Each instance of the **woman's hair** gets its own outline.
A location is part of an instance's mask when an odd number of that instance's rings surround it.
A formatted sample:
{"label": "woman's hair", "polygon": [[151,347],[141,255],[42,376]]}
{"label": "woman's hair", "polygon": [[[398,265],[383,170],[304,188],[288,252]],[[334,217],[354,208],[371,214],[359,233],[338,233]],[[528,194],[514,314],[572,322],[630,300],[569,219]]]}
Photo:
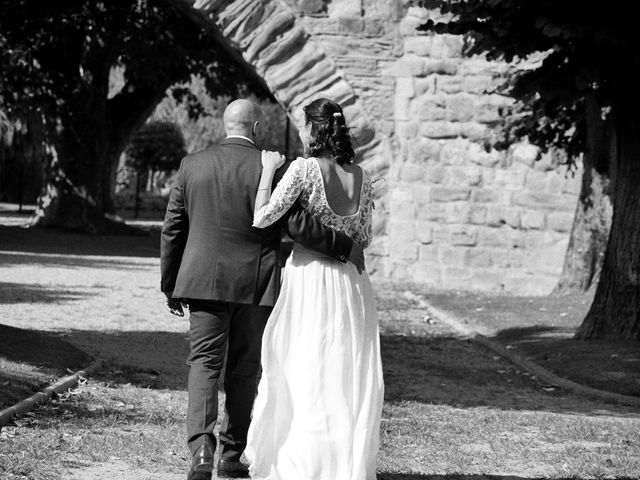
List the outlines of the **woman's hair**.
{"label": "woman's hair", "polygon": [[308,149],[309,155],[314,156],[327,152],[334,156],[338,164],[351,163],[355,156],[349,129],[346,125],[344,115],[341,107],[337,103],[325,98],[320,98],[315,100],[303,108],[305,116],[305,123],[310,126],[310,132],[312,139],[309,144]]}

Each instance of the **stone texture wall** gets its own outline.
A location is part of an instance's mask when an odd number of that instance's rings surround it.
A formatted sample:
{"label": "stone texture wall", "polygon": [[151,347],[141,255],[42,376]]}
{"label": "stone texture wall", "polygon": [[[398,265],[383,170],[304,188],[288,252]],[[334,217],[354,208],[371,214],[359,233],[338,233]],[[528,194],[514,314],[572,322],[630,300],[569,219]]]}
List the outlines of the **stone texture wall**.
{"label": "stone texture wall", "polygon": [[546,294],[552,289],[560,273],[577,199],[580,171],[573,177],[553,166],[549,158],[540,156],[536,147],[525,144],[514,145],[507,152],[485,151],[484,144],[499,119],[499,109],[512,101],[508,98],[490,91],[508,74],[508,65],[461,56],[462,39],[452,36],[428,36],[415,29],[435,13],[417,8],[402,0],[238,0],[234,1],[198,0],[194,6],[208,12],[226,37],[258,72],[294,118],[300,115],[300,108],[318,93],[328,95],[344,105],[347,118],[355,127],[363,164],[376,179],[377,205],[375,223],[377,239],[369,254],[370,265],[376,275],[426,284],[431,287],[513,292],[520,294]]}

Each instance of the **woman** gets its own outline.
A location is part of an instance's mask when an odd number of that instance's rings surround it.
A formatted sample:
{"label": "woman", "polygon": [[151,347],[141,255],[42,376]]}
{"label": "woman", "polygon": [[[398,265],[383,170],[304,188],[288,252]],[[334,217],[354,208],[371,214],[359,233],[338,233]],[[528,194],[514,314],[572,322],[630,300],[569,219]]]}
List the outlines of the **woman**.
{"label": "woman", "polygon": [[[380,356],[376,306],[368,274],[359,272],[351,262],[344,264],[295,244],[285,267],[281,293],[267,324],[262,341],[262,375],[254,408],[246,452],[252,478],[270,480],[375,480],[379,430],[384,389]],[[277,157],[266,155],[254,212],[254,226],[265,227],[277,221],[298,198],[306,210],[319,217],[324,224],[345,233],[365,248],[371,243],[372,185],[367,173],[353,163],[354,153],[341,106],[323,97],[305,106],[300,135],[309,158],[299,158],[292,163],[270,196],[274,172],[281,162]]]}

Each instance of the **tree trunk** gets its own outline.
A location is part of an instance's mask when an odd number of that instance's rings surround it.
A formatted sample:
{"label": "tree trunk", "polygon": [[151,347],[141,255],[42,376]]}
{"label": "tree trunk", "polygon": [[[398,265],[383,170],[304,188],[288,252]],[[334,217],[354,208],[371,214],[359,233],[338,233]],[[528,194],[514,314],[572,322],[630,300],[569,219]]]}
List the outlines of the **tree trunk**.
{"label": "tree trunk", "polygon": [[136,229],[129,227],[123,222],[112,219],[115,212],[113,197],[119,159],[132,133],[146,120],[163,97],[166,90],[177,78],[170,78],[146,88],[124,88],[122,93],[108,100],[109,63],[105,59],[106,69],[102,63],[93,75],[94,83],[78,89],[71,105],[71,113],[63,124],[62,130],[56,133],[49,148],[49,166],[42,194],[38,200],[38,207],[30,225],[52,226],[90,233],[135,233]]}
{"label": "tree trunk", "polygon": [[618,152],[613,207],[613,219],[604,261],[594,299],[589,312],[576,334],[577,339],[617,339],[640,340],[640,135],[640,105],[630,100],[638,96],[631,94],[613,107]]}
{"label": "tree trunk", "polygon": [[[113,163],[118,159],[110,158],[106,151],[82,148],[84,145],[67,145],[49,147],[50,161],[44,190],[39,199],[36,212],[31,222],[33,226],[57,227],[89,233],[105,233],[117,231],[129,231],[124,225],[120,226],[104,215],[113,212],[111,196],[113,182],[108,180]],[[94,150],[91,154],[71,154],[72,151]]]}
{"label": "tree trunk", "polygon": [[78,93],[72,115],[63,120],[62,125],[51,138],[49,167],[44,192],[38,200],[38,206],[31,225],[52,226],[91,233],[110,232],[113,222],[104,216],[108,213],[112,213],[113,206],[111,197],[113,184],[111,177],[112,166],[117,160],[108,148],[105,109],[106,95],[102,96],[99,89],[88,88]]}
{"label": "tree trunk", "polygon": [[612,208],[610,197],[612,182],[610,176],[614,171],[609,167],[615,158],[615,137],[610,120],[603,120],[600,109],[593,95],[588,95],[585,102],[586,116],[586,146],[583,158],[583,172],[581,182],[581,187],[561,277],[554,290],[553,294],[563,294],[573,292],[584,292],[597,283],[603,262],[611,224]]}

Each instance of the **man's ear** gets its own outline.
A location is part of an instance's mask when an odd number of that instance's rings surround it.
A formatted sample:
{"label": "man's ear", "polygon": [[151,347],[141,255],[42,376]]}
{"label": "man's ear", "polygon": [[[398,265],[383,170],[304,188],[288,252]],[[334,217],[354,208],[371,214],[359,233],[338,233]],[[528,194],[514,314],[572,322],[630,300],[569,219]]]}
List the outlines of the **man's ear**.
{"label": "man's ear", "polygon": [[252,130],[252,135],[256,136],[257,135],[258,127],[260,123],[261,122],[257,121],[253,123]]}

